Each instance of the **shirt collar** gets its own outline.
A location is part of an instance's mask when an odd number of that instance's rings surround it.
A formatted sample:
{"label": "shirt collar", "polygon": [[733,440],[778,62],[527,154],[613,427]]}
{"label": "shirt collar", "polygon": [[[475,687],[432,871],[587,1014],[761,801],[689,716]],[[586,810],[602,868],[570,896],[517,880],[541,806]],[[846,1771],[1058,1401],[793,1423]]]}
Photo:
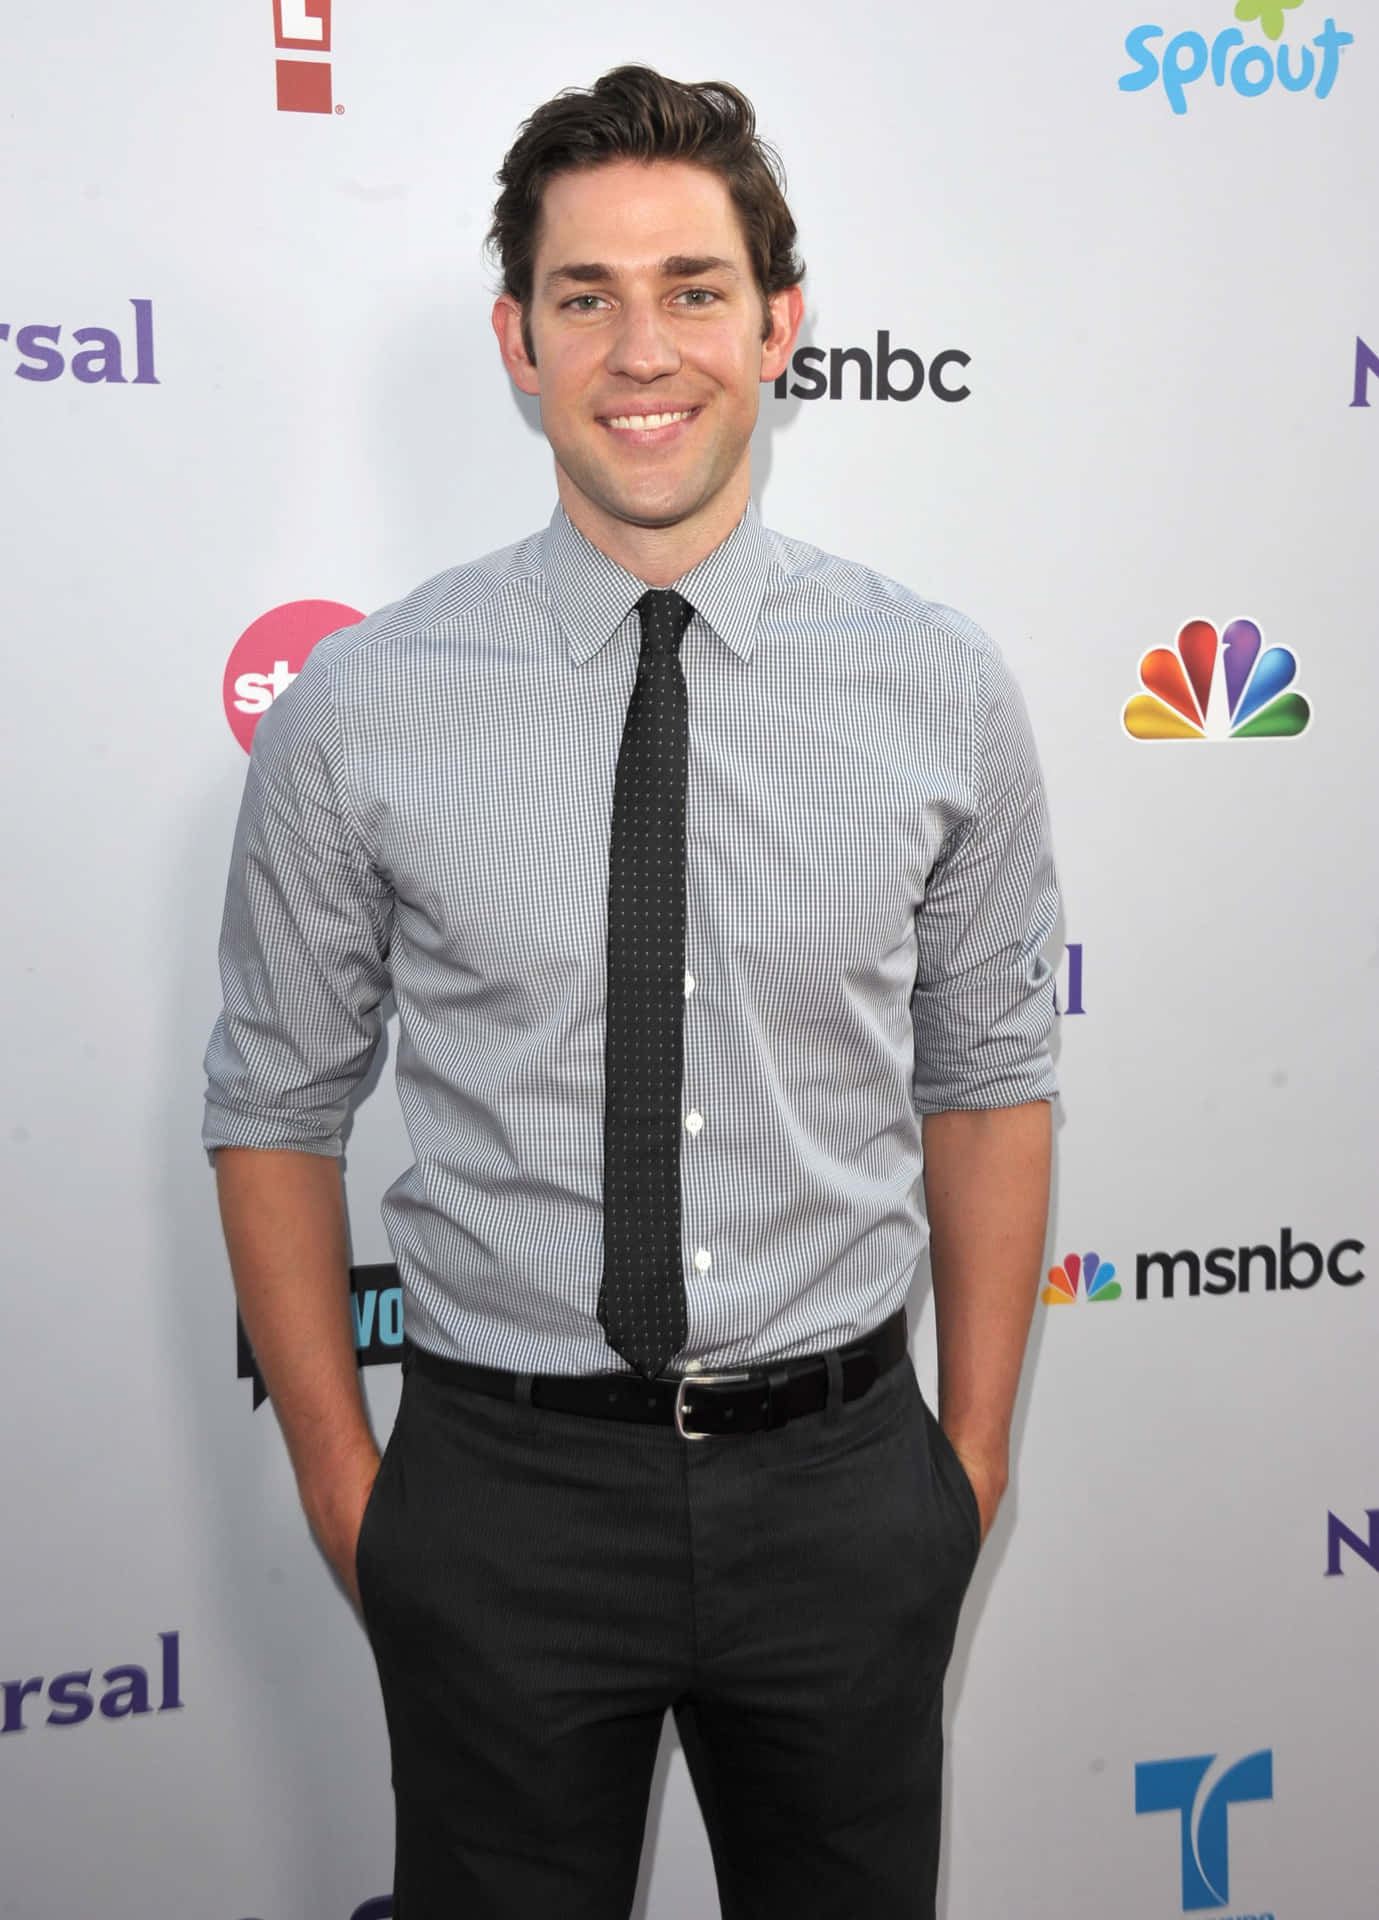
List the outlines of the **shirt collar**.
{"label": "shirt collar", "polygon": [[[620,627],[648,587],[586,540],[558,504],[545,535],[544,566],[550,595],[565,635],[571,664],[580,667],[593,657]],[[750,658],[768,582],[769,564],[766,539],[755,505],[751,502],[734,531],[699,564],[673,583],[727,647],[745,661]]]}

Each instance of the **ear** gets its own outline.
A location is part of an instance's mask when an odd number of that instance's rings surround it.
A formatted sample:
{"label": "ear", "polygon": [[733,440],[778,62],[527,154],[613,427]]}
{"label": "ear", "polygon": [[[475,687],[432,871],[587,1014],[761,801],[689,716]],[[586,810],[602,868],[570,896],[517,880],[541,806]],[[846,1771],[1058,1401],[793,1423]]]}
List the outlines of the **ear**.
{"label": "ear", "polygon": [[539,375],[535,364],[528,355],[523,337],[523,316],[520,304],[510,294],[502,293],[494,303],[491,319],[503,362],[514,384],[525,394],[538,396],[540,389]]}
{"label": "ear", "polygon": [[760,378],[762,382],[775,381],[786,369],[803,320],[804,304],[801,289],[798,284],[771,296],[768,302],[772,323],[771,330],[763,343]]}

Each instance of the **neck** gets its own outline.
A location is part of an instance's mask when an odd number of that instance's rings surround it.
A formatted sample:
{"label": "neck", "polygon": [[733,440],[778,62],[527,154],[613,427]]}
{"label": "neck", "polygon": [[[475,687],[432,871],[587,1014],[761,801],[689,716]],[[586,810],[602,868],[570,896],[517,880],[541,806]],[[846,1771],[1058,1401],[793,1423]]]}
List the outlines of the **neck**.
{"label": "neck", "polygon": [[601,508],[578,489],[557,464],[558,493],[566,515],[581,534],[603,554],[649,587],[665,587],[682,577],[718,547],[734,531],[745,513],[750,497],[750,472],[745,466],[740,479],[720,491],[702,510],[670,526],[642,525],[622,520]]}

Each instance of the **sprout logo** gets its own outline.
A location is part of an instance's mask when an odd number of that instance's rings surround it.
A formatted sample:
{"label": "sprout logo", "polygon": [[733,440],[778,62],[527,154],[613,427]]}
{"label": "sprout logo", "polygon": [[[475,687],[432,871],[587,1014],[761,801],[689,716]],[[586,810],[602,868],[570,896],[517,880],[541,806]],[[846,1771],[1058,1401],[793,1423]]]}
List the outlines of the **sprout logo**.
{"label": "sprout logo", "polygon": [[1321,31],[1296,49],[1284,39],[1285,15],[1300,6],[1304,0],[1239,0],[1234,10],[1237,21],[1257,23],[1272,46],[1247,41],[1239,27],[1219,29],[1210,40],[1198,31],[1180,31],[1170,38],[1160,57],[1150,44],[1163,39],[1166,29],[1153,23],[1137,26],[1126,37],[1125,50],[1136,66],[1117,80],[1121,92],[1141,92],[1159,81],[1175,116],[1187,113],[1187,88],[1208,76],[1218,91],[1229,87],[1239,96],[1251,99],[1269,91],[1277,80],[1281,88],[1294,94],[1313,90],[1318,101],[1327,98],[1336,83],[1342,50],[1354,42],[1354,34],[1337,29],[1334,19],[1328,16]]}
{"label": "sprout logo", "polygon": [[1123,726],[1132,739],[1154,742],[1296,737],[1309,726],[1311,706],[1303,694],[1287,691],[1296,673],[1296,656],[1285,647],[1262,648],[1262,631],[1252,620],[1235,619],[1220,634],[1207,620],[1190,620],[1178,632],[1175,649],[1157,648],[1143,655],[1139,675],[1146,692],[1131,697],[1123,712]]}

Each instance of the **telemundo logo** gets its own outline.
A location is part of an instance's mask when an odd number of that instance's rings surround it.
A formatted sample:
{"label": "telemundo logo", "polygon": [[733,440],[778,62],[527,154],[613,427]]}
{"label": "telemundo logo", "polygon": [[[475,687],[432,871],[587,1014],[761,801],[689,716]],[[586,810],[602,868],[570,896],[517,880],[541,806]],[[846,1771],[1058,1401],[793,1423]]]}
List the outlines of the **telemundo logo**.
{"label": "telemundo logo", "polygon": [[[1273,1757],[1270,1748],[1249,1754],[1207,1782],[1218,1757],[1213,1754],[1140,1762],[1135,1767],[1135,1814],[1168,1813],[1179,1814],[1182,1906],[1184,1914],[1220,1909],[1230,1903],[1230,1876],[1228,1816],[1231,1805],[1273,1800]],[[1240,1915],[1236,1920],[1275,1920],[1271,1913]]]}
{"label": "telemundo logo", "polygon": [[1239,27],[1225,27],[1208,38],[1194,29],[1175,33],[1159,53],[1153,44],[1165,38],[1165,28],[1154,23],[1137,26],[1125,37],[1125,52],[1136,65],[1117,80],[1120,92],[1140,92],[1160,83],[1174,115],[1185,115],[1188,109],[1187,88],[1206,79],[1219,91],[1229,87],[1238,97],[1253,98],[1268,92],[1277,81],[1282,89],[1295,94],[1312,91],[1318,100],[1326,100],[1337,81],[1343,49],[1353,44],[1355,35],[1338,29],[1333,18],[1327,17],[1320,32],[1296,47],[1284,39],[1285,15],[1303,4],[1303,0],[1239,0],[1234,10],[1236,20],[1257,23],[1272,46],[1248,41]]}

